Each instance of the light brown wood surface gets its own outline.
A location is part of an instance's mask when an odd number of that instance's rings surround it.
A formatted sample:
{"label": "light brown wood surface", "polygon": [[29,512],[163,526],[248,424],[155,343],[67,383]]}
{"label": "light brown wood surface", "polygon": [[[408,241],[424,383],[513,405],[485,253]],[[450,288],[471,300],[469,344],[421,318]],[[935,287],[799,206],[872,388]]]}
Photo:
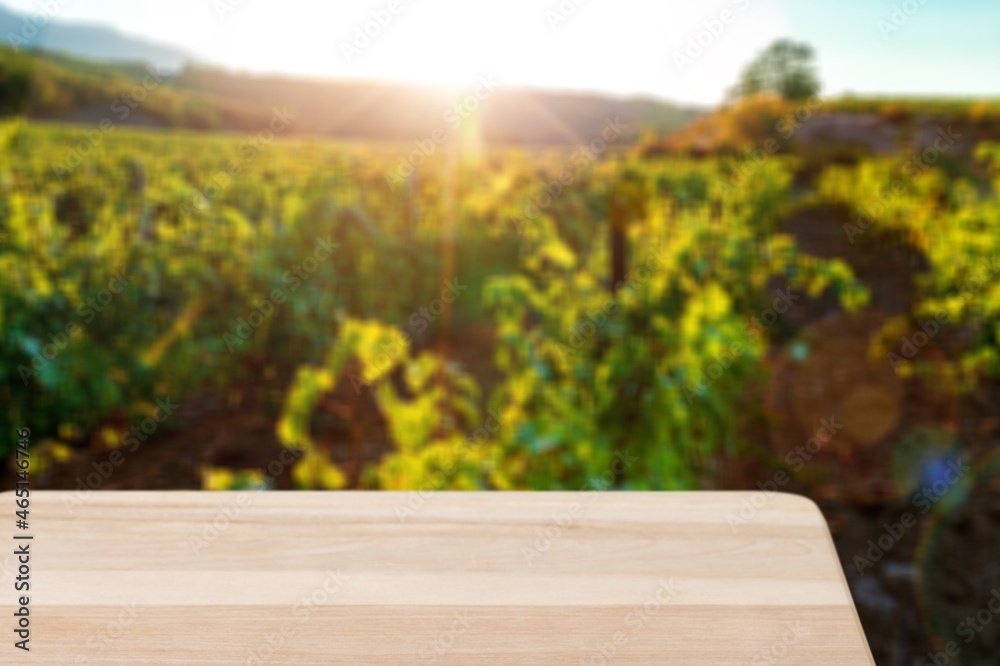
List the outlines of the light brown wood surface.
{"label": "light brown wood surface", "polygon": [[[31,494],[31,652],[14,649],[13,546],[0,559],[4,603],[0,663],[83,664],[795,664],[848,666],[873,663],[822,515],[809,500],[781,493],[321,493],[95,492],[83,497],[76,493],[38,492]],[[761,506],[743,524],[731,526],[732,519],[752,500]],[[5,492],[0,506],[9,506],[13,525],[14,496]]]}

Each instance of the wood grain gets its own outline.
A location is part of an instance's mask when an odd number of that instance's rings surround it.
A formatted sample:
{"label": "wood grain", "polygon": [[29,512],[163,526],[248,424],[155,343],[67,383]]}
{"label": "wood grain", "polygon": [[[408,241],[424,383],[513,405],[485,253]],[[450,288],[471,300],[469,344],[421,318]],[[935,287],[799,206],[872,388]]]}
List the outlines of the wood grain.
{"label": "wood grain", "polygon": [[[203,493],[195,492],[89,493],[38,492],[31,495],[31,653],[13,648],[13,546],[2,559],[4,635],[0,663],[85,664],[766,664],[852,665],[873,663],[822,515],[812,502],[792,495],[749,493]],[[744,525],[730,522],[752,498],[760,506]],[[13,493],[4,493],[1,500],[13,508]]]}

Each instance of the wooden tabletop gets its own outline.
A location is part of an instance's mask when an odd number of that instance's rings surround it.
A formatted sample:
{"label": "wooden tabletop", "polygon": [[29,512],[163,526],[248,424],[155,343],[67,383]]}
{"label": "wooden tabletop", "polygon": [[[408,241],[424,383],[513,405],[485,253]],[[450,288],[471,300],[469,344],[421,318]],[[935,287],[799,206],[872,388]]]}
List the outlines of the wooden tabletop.
{"label": "wooden tabletop", "polygon": [[[78,664],[679,664],[798,664],[842,666],[873,663],[823,517],[813,502],[792,495],[763,493],[339,493],[32,492],[29,541],[7,539],[10,544],[30,543],[30,653],[14,648],[17,560],[12,545],[0,559],[3,594],[1,663]],[[3,493],[1,506],[14,507],[14,493]]]}

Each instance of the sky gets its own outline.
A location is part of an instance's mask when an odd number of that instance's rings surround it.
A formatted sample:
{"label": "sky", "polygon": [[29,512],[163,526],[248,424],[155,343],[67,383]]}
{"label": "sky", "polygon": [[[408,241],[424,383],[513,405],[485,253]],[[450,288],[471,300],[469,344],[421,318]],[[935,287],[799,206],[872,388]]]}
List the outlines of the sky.
{"label": "sky", "polygon": [[57,20],[109,24],[123,32],[181,48],[205,62],[241,71],[463,86],[486,76],[502,86],[595,92],[620,96],[645,96],[697,105],[720,102],[742,68],[774,39],[787,36],[814,46],[824,95],[854,94],[1000,96],[1000,2],[993,0],[840,0],[833,2],[802,0],[362,0],[353,2],[285,0],[0,0],[9,9],[36,13],[42,4],[58,5]]}

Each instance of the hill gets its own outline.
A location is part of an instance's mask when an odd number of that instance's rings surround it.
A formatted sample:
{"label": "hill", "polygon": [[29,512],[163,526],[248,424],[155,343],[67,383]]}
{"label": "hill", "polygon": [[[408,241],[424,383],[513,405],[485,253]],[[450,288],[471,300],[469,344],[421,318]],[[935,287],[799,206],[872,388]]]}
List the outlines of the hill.
{"label": "hill", "polygon": [[688,125],[700,112],[648,99],[616,99],[593,95],[573,95],[496,88],[489,80],[460,93],[403,85],[248,75],[190,64],[172,75],[139,62],[101,63],[64,55],[0,48],[0,114],[16,114],[47,121],[98,123],[105,118],[117,124],[255,133],[267,127],[276,109],[286,109],[295,117],[286,134],[370,141],[424,141],[438,130],[448,131],[477,122],[480,139],[489,144],[540,145],[582,145],[597,139],[610,119],[626,127],[618,141],[625,145],[647,132],[666,134]]}
{"label": "hill", "polygon": [[82,57],[94,60],[112,60],[148,62],[159,68],[176,70],[191,60],[190,56],[176,48],[152,43],[143,39],[131,37],[104,26],[62,22],[54,19],[43,11],[34,16],[18,13],[0,6],[0,35],[4,35],[4,43],[13,45],[22,50],[43,50]]}

